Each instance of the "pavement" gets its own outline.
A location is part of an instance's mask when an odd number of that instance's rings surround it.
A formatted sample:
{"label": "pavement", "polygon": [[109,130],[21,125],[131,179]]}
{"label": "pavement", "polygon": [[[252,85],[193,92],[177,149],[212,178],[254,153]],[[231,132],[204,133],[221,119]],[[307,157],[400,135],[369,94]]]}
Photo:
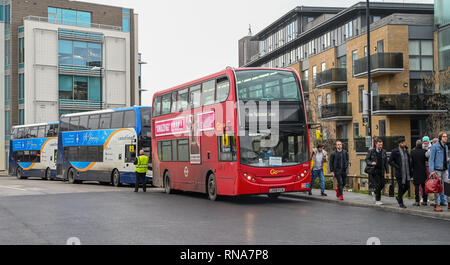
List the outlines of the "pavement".
{"label": "pavement", "polygon": [[435,212],[433,206],[430,206],[430,202],[428,202],[428,206],[413,206],[415,199],[403,198],[404,204],[407,208],[405,209],[399,207],[395,197],[382,196],[383,205],[379,206],[375,204],[374,196],[353,192],[344,192],[344,200],[342,201],[338,200],[335,195],[335,191],[331,190],[324,191],[329,196],[320,196],[320,189],[313,189],[312,194],[314,195],[310,195],[306,192],[285,193],[283,196],[288,197],[301,198],[299,199],[312,200],[333,203],[359,207],[375,208],[386,211],[403,214],[432,218],[446,220],[450,220],[450,210],[447,209],[447,206],[441,206],[442,212]]}

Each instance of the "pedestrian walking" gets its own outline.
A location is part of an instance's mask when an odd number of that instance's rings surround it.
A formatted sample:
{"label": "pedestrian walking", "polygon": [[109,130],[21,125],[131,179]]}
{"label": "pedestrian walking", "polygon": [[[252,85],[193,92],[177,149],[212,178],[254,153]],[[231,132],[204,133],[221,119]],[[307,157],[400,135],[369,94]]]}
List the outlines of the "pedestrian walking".
{"label": "pedestrian walking", "polygon": [[316,149],[313,149],[312,155],[312,159],[311,159],[313,164],[311,180],[309,195],[312,195],[312,189],[314,184],[317,177],[319,177],[320,181],[321,196],[328,196],[325,192],[325,180],[323,170],[323,164],[328,161],[327,152],[323,149],[324,145],[322,144],[318,144]]}
{"label": "pedestrian walking", "polygon": [[422,205],[427,205],[428,196],[425,190],[425,182],[427,178],[427,171],[426,164],[427,160],[426,155],[427,150],[423,148],[423,144],[421,140],[417,140],[415,148],[411,152],[412,176],[414,182],[415,190],[415,201],[414,206],[420,206],[421,199],[420,198],[420,191],[422,191]]}
{"label": "pedestrian walking", "polygon": [[408,152],[405,139],[398,140],[398,148],[393,149],[390,156],[389,163],[394,169],[394,175],[397,181],[398,187],[398,195],[396,199],[398,203],[401,208],[406,208],[403,202],[403,197],[405,193],[409,190],[412,169],[411,164],[411,160],[409,152]]}
{"label": "pedestrian walking", "polygon": [[135,192],[138,192],[139,187],[139,183],[142,181],[143,188],[143,192],[146,192],[146,174],[148,170],[149,157],[148,157],[144,154],[144,150],[140,150],[139,154],[140,154],[136,159],[134,163],[136,166],[136,173]]}
{"label": "pedestrian walking", "polygon": [[381,138],[376,138],[375,148],[371,148],[368,152],[365,160],[367,165],[365,172],[370,175],[373,182],[374,193],[375,195],[375,205],[382,205],[381,196],[381,192],[385,185],[385,175],[389,176],[389,170],[387,153],[385,149],[383,149],[383,142]]}
{"label": "pedestrian walking", "polygon": [[[429,204],[434,207],[436,203],[437,204],[441,206],[446,206],[448,202],[447,203],[447,199],[444,193],[443,191],[439,196],[436,202],[436,200],[433,202],[435,203]],[[439,139],[437,138],[435,138],[430,142],[429,147],[427,153],[427,155],[426,153],[428,159],[430,158],[431,148],[434,144],[438,143]],[[428,166],[428,178],[430,174],[429,168]]]}
{"label": "pedestrian walking", "polygon": [[[430,177],[436,177],[441,179],[443,185],[448,182],[448,166],[449,160],[448,147],[446,144],[448,140],[448,134],[444,132],[439,133],[438,142],[431,147],[430,154],[429,165],[430,173]],[[436,192],[434,195],[436,204],[435,205],[434,211],[443,212],[438,201],[440,194]],[[450,199],[447,195],[447,201]],[[450,209],[450,204],[447,208]]]}
{"label": "pedestrian walking", "polygon": [[336,141],[336,150],[331,153],[330,158],[330,171],[332,176],[335,177],[338,183],[338,186],[336,190],[336,196],[340,199],[338,200],[343,200],[343,188],[346,184],[347,176],[347,170],[349,166],[349,157],[347,151],[343,150],[343,146],[341,141]]}

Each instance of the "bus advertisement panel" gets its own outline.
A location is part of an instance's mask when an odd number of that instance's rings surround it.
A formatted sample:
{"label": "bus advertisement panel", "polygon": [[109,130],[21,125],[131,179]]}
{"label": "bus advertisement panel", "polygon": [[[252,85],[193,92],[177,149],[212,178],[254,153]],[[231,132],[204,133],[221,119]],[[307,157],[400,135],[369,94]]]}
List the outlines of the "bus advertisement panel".
{"label": "bus advertisement panel", "polygon": [[15,176],[19,179],[24,179],[30,177],[37,177],[49,180],[55,179],[56,175],[57,140],[58,122],[54,122],[52,123],[47,123],[18,126],[14,126],[11,130],[9,165],[9,175]]}
{"label": "bus advertisement panel", "polygon": [[[135,168],[134,161],[139,150],[143,150],[150,157],[150,138],[151,134],[150,119],[151,111],[149,107],[130,107],[126,108],[62,115],[60,121],[61,127],[58,144],[59,159],[57,166],[57,173],[59,178],[66,179],[71,183],[78,183],[84,181],[97,181],[106,185],[111,183],[115,186],[119,186],[123,183],[135,184]],[[151,179],[150,172],[147,177],[150,183]]]}
{"label": "bus advertisement panel", "polygon": [[305,106],[299,78],[294,70],[258,68],[229,69],[177,87],[156,93],[153,98],[152,131],[153,184],[165,188],[167,193],[177,190],[182,190],[207,193],[210,200],[215,200],[217,195],[268,194],[270,198],[278,197],[282,192],[304,191],[309,190],[310,173],[308,125],[306,118]]}

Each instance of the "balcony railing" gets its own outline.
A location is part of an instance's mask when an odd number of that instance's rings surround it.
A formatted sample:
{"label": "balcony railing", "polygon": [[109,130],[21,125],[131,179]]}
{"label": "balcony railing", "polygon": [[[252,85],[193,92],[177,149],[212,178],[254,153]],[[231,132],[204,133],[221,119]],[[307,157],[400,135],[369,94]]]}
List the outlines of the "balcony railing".
{"label": "balcony railing", "polygon": [[[371,60],[371,73],[373,77],[378,76],[384,74],[389,74],[402,72],[404,71],[403,60],[403,53],[377,53],[370,56]],[[361,78],[366,77],[368,73],[367,68],[368,61],[368,57],[365,57],[354,61],[353,68],[353,73],[355,78]]]}
{"label": "balcony railing", "polygon": [[63,99],[59,99],[60,108],[63,109],[77,109],[92,110],[96,110],[104,108],[104,102],[102,101],[88,100],[81,100]]}
{"label": "balcony railing", "polygon": [[62,23],[62,21],[57,21],[53,19],[46,17],[32,16],[28,16],[23,19],[25,20],[29,20],[41,22],[45,22],[55,24],[62,24],[76,26],[92,28],[96,28],[101,29],[118,31],[122,31],[122,27],[118,26],[100,24],[92,23],[88,23],[78,24],[77,26],[77,23],[73,21],[69,21],[65,20],[66,23]]}
{"label": "balcony railing", "polygon": [[324,120],[351,120],[352,118],[352,104],[350,103],[339,103],[335,104],[331,104],[327,105],[321,107],[321,119]]}
{"label": "balcony railing", "polygon": [[[404,136],[380,136],[378,137],[374,137],[374,140],[378,138],[381,138],[383,142],[383,147],[387,152],[391,152],[394,148],[398,147],[398,142],[400,139],[404,139]],[[365,138],[355,138],[354,141],[354,147],[356,152],[359,153],[366,153],[370,149],[366,146],[365,142]]]}
{"label": "balcony railing", "polygon": [[301,80],[301,84],[303,92],[303,93],[307,94],[305,93],[309,93],[309,80]]}
{"label": "balcony railing", "polygon": [[315,88],[319,89],[322,88],[333,88],[337,87],[346,86],[347,84],[347,72],[346,68],[333,68],[317,73],[315,85]]}
{"label": "balcony railing", "polygon": [[446,104],[448,100],[447,96],[442,94],[424,95],[393,94],[391,95],[383,95],[373,96],[373,115],[420,115],[438,113],[447,113],[447,108]]}

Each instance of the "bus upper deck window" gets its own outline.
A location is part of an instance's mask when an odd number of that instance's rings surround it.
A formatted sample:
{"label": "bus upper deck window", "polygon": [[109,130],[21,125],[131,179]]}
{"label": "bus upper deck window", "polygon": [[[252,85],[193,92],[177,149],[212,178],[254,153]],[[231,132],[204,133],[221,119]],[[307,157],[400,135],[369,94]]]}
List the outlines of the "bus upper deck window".
{"label": "bus upper deck window", "polygon": [[229,94],[230,84],[227,78],[225,77],[217,80],[217,89],[216,102],[222,102],[226,100],[227,100]]}

